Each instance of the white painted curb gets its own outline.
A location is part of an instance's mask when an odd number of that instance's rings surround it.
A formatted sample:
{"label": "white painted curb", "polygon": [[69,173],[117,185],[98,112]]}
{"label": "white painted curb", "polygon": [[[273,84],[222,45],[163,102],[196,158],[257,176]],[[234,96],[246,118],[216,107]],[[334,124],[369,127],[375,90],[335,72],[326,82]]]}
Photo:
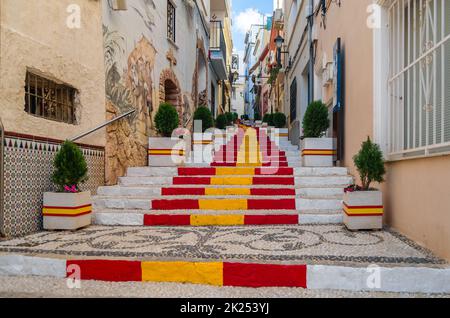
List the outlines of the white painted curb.
{"label": "white painted curb", "polygon": [[0,275],[7,276],[47,276],[61,278],[66,278],[66,260],[35,257],[19,255],[0,255]]}
{"label": "white painted curb", "polygon": [[328,289],[358,291],[366,291],[397,292],[420,293],[446,293],[450,292],[450,268],[438,269],[419,267],[396,267],[390,268],[382,267],[378,267],[379,272],[379,284],[377,287],[376,267],[368,268],[361,268],[317,265],[307,265],[307,275],[308,289]]}

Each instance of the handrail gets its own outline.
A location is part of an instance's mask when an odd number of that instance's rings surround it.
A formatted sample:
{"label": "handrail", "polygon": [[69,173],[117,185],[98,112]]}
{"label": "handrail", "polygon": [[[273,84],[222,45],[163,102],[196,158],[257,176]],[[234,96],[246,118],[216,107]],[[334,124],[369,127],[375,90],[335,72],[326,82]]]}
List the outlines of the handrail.
{"label": "handrail", "polygon": [[121,115],[98,126],[86,132],[69,139],[69,141],[70,141],[74,142],[91,134],[99,130],[100,129],[110,125],[111,124],[128,116],[136,112],[136,109],[134,109]]}

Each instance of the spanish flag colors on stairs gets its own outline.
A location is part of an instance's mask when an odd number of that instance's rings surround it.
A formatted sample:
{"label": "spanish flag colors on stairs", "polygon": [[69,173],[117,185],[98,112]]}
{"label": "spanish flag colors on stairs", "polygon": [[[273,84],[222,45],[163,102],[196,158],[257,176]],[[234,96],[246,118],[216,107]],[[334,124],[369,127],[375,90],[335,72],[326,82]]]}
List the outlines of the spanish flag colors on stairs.
{"label": "spanish flag colors on stairs", "polygon": [[[280,152],[278,147],[274,145],[266,135],[259,134],[257,130],[252,128],[239,131],[232,140],[218,151],[210,168],[206,167],[178,168],[178,176],[173,178],[173,186],[185,186],[162,189],[162,198],[152,200],[152,211],[167,211],[167,214],[153,215],[145,215],[144,220],[144,225],[151,226],[170,226],[181,225],[204,226],[261,225],[298,224],[298,216],[290,214],[266,215],[248,215],[244,212],[250,210],[256,211],[277,210],[296,211],[295,191],[288,187],[295,184],[292,167],[279,167],[280,162],[287,166],[285,154]],[[170,214],[173,210],[198,211],[242,211],[241,214],[206,214],[202,213]],[[200,197],[195,199],[178,198],[191,195]],[[265,147],[261,147],[260,139],[263,135]],[[275,185],[284,187],[275,190],[270,187]],[[254,186],[263,186],[266,188],[254,188]]]}
{"label": "spanish flag colors on stairs", "polygon": [[188,226],[232,226],[255,225],[287,225],[303,223],[342,223],[342,207],[341,202],[344,188],[352,182],[345,168],[320,169],[299,168],[300,152],[296,146],[279,143],[279,147],[264,131],[257,128],[237,129],[236,133],[226,144],[216,148],[213,154],[213,161],[210,165],[191,164],[181,167],[164,167],[130,168],[126,177],[120,178],[120,185],[113,187],[101,187],[94,203],[94,215],[96,223],[102,225]]}

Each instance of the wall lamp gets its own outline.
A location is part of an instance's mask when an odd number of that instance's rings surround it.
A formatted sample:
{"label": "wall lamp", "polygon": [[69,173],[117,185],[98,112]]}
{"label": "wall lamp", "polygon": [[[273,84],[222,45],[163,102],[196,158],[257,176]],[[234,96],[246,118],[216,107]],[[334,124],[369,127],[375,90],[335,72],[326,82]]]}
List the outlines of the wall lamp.
{"label": "wall lamp", "polygon": [[289,52],[287,51],[282,51],[282,47],[285,41],[284,38],[279,35],[275,38],[275,40],[274,41],[276,45],[277,49],[277,63],[280,68],[284,67],[283,66],[281,62],[281,54],[289,54]]}

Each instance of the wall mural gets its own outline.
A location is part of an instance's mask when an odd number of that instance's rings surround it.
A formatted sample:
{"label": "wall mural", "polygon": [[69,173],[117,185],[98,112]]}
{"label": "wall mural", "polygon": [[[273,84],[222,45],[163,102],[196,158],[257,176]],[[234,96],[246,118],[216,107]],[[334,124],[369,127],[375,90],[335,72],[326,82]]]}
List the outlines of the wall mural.
{"label": "wall mural", "polygon": [[[147,166],[148,137],[156,135],[153,119],[160,103],[169,102],[177,108],[180,120],[180,125],[189,129],[193,126],[192,119],[196,106],[207,104],[208,73],[207,56],[205,46],[208,40],[204,34],[198,39],[199,34],[193,19],[193,9],[187,5],[178,7],[178,30],[184,30],[184,34],[193,39],[180,39],[178,45],[173,45],[166,40],[166,31],[165,18],[166,6],[154,0],[128,0],[129,9],[125,11],[113,11],[108,0],[104,0],[107,4],[103,10],[103,27],[105,58],[106,86],[106,102],[107,118],[112,119],[124,113],[135,109],[135,113],[127,118],[107,127],[106,158],[106,181],[108,185],[117,184],[118,178],[125,175],[127,167]],[[182,54],[185,60],[196,60],[196,54],[203,57],[200,73],[198,59],[194,65],[179,65],[177,60]],[[201,85],[198,84],[200,74],[202,81]]]}
{"label": "wall mural", "polygon": [[104,26],[105,63],[106,79],[106,107],[108,120],[133,109],[137,110],[133,115],[112,125],[107,128],[106,165],[106,184],[116,184],[119,177],[124,175],[128,166],[145,166],[147,162],[147,141],[149,133],[154,129],[151,115],[154,109],[153,102],[153,91],[152,74],[155,61],[156,51],[150,42],[143,36],[129,55],[127,59],[127,68],[119,71],[117,61],[125,56],[124,39],[118,32],[109,30],[107,26]]}

